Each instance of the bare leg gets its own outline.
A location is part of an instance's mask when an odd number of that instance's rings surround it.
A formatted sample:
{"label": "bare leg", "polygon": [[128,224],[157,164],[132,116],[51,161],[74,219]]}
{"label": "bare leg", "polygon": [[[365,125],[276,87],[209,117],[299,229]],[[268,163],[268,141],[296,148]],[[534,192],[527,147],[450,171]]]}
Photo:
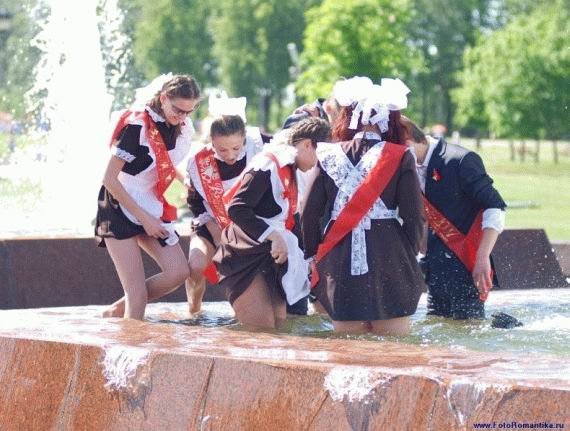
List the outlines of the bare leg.
{"label": "bare leg", "polygon": [[334,329],[336,333],[347,334],[356,334],[354,335],[364,334],[368,333],[370,329],[370,325],[369,322],[363,321],[333,321]]}
{"label": "bare leg", "polygon": [[238,320],[241,324],[254,329],[275,329],[275,320],[273,302],[269,289],[262,275],[257,275],[247,289],[236,299],[232,305]]}
{"label": "bare leg", "polygon": [[272,289],[270,293],[271,293],[273,312],[275,323],[275,327],[279,328],[283,326],[286,320],[287,316],[286,305],[286,301],[277,293],[275,289]]}
{"label": "bare leg", "polygon": [[410,334],[410,319],[407,315],[406,317],[395,318],[386,320],[379,320],[370,322],[371,326],[371,332],[377,335],[386,336],[404,336]]}
{"label": "bare leg", "polygon": [[[156,239],[143,235],[139,235],[135,242],[140,262],[142,268],[142,258],[138,249],[139,246],[145,250],[157,263],[162,270],[162,272],[149,278],[145,282],[147,297],[147,301],[153,301],[169,293],[178,287],[189,275],[189,269],[183,252],[180,245],[168,246],[162,247]],[[126,302],[124,297],[114,303],[103,313],[103,317],[121,317],[125,311]],[[144,269],[142,269],[142,277],[144,278]]]}
{"label": "bare leg", "polygon": [[206,282],[203,273],[207,266],[211,263],[215,250],[213,245],[208,241],[195,234],[191,237],[189,249],[189,256],[190,276],[186,279],[185,284],[190,314],[198,313],[201,309],[202,301],[205,292]]}
{"label": "bare leg", "polygon": [[118,240],[110,238],[105,240],[110,255],[113,261],[123,288],[125,295],[122,299],[122,303],[120,310],[116,310],[116,317],[132,318],[142,320],[147,302],[147,291],[145,283],[145,276],[141,253],[138,246],[136,238],[132,238],[123,240]]}

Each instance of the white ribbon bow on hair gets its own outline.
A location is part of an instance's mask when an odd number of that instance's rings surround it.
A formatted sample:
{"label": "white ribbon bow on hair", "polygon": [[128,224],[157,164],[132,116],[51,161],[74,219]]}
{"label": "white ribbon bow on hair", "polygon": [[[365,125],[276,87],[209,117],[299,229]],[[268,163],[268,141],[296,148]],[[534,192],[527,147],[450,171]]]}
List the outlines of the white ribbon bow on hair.
{"label": "white ribbon bow on hair", "polygon": [[410,93],[410,89],[399,79],[383,78],[381,81],[381,90],[382,88],[381,96],[383,104],[391,111],[402,110],[406,108],[408,104],[407,94]]}
{"label": "white ribbon bow on hair", "polygon": [[147,86],[140,88],[135,91],[135,99],[131,106],[131,111],[143,111],[145,107],[159,91],[161,91],[164,85],[167,82],[172,79],[174,75],[171,73],[163,74],[157,77],[150,82]]}
{"label": "white ribbon bow on hair", "polygon": [[333,89],[333,97],[336,99],[340,106],[353,106],[353,112],[349,127],[351,129],[356,129],[358,125],[358,120],[361,113],[363,112],[364,102],[373,86],[373,82],[367,77],[356,76],[349,79],[337,81]]}
{"label": "white ribbon bow on hair", "polygon": [[[389,111],[401,110],[406,108],[408,103],[407,95],[411,90],[399,79],[383,78],[380,85],[374,85],[369,78],[357,76],[349,79],[337,81],[333,90],[333,95],[339,104],[346,107],[351,106],[353,109],[351,120],[349,125],[349,129],[356,130],[358,127],[358,121],[362,113],[361,123],[364,125],[372,124],[377,125],[382,133],[388,130]],[[372,116],[372,111],[376,112]]]}
{"label": "white ribbon bow on hair", "polygon": [[[377,85],[373,85],[364,104],[363,112],[361,121],[363,125],[371,124],[379,127],[381,133],[388,131],[389,110],[382,100],[383,96],[382,97],[383,90],[381,86]],[[376,113],[372,116],[372,111]]]}
{"label": "white ribbon bow on hair", "polygon": [[217,117],[224,115],[236,115],[242,118],[245,124],[246,122],[246,113],[247,97],[229,98],[226,92],[222,91],[219,95],[212,93],[209,97],[209,112],[212,116]]}

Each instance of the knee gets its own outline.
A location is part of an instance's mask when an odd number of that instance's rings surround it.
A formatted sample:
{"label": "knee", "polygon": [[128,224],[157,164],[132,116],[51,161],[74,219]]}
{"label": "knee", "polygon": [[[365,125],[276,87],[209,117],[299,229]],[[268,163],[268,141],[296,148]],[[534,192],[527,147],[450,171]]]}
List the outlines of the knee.
{"label": "knee", "polygon": [[193,278],[201,277],[203,273],[209,264],[210,263],[206,257],[202,255],[192,255],[189,263],[189,267],[191,274]]}
{"label": "knee", "polygon": [[168,271],[169,274],[175,284],[181,284],[188,278],[189,278],[191,273],[187,262],[181,263],[175,267],[170,268]]}

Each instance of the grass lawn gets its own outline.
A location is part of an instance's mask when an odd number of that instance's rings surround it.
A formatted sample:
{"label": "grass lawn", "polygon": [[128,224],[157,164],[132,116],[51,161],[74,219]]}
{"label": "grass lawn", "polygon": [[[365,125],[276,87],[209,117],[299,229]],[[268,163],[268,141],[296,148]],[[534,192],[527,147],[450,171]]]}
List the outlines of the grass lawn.
{"label": "grass lawn", "polygon": [[[521,162],[518,157],[515,161],[511,161],[508,142],[497,141],[493,142],[483,142],[480,152],[488,171],[495,181],[496,187],[510,206],[507,211],[506,226],[511,229],[518,228],[544,228],[550,240],[570,240],[570,143],[559,143],[559,161],[556,165],[553,160],[553,150],[552,143],[548,141],[542,143],[539,153],[539,163],[535,162],[532,156],[527,155],[525,161]],[[465,140],[462,144],[471,149],[475,149],[472,141]],[[533,152],[535,148],[533,141],[527,145]]]}
{"label": "grass lawn", "polygon": [[[570,241],[570,143],[559,144],[559,161],[557,165],[553,161],[553,155],[552,144],[548,141],[543,143],[539,152],[540,160],[536,164],[532,156],[527,155],[524,162],[510,160],[510,152],[508,143],[500,141],[484,141],[479,152],[483,159],[488,171],[495,181],[495,185],[510,206],[507,212],[507,228],[544,228],[550,240],[559,240]],[[169,200],[181,207],[185,205],[184,189],[177,181],[169,190],[167,194]],[[462,145],[474,150],[474,142],[470,140],[463,140]],[[530,150],[534,151],[534,142],[527,145]]]}

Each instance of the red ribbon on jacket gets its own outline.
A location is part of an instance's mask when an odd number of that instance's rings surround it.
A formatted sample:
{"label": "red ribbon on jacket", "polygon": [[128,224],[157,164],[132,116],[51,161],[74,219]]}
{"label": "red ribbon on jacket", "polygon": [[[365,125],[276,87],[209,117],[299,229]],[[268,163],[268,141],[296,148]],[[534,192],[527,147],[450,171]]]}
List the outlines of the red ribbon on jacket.
{"label": "red ribbon on jacket", "polygon": [[147,137],[151,148],[155,155],[157,174],[158,178],[154,190],[157,197],[162,204],[163,208],[163,212],[161,218],[164,221],[175,221],[177,218],[177,209],[166,201],[164,194],[172,182],[176,177],[176,172],[170,158],[165,144],[155,123],[152,119],[147,111],[137,112],[126,110],[120,117],[114,129],[111,139],[110,145],[113,145],[120,135],[123,129],[131,122],[136,119],[144,121]]}
{"label": "red ribbon on jacket", "polygon": [[379,159],[358,188],[352,197],[345,206],[319,246],[317,252],[315,259],[312,263],[311,287],[313,288],[317,285],[320,278],[316,266],[345,236],[353,230],[372,207],[374,203],[383,192],[395,174],[399,167],[407,147],[403,145],[392,144],[387,142],[384,145]]}
{"label": "red ribbon on jacket", "polygon": [[[429,226],[442,241],[456,256],[471,274],[474,269],[477,257],[477,252],[481,242],[483,233],[482,224],[482,219],[483,209],[478,213],[467,234],[464,234],[452,223],[424,196],[422,196],[427,219]],[[480,296],[483,301],[487,299],[488,291]]]}

